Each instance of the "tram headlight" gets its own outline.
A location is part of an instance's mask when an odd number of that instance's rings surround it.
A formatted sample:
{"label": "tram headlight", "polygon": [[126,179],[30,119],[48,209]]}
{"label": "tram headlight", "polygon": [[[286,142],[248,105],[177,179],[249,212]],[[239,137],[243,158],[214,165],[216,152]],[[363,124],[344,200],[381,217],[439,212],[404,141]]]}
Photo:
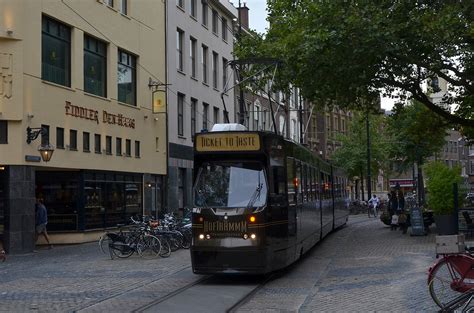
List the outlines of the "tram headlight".
{"label": "tram headlight", "polygon": [[248,235],[246,233],[244,234],[243,235],[243,239],[246,239],[244,240],[248,239]]}
{"label": "tram headlight", "polygon": [[256,222],[256,217],[252,215],[252,216],[249,217],[249,221],[252,223]]}
{"label": "tram headlight", "polygon": [[250,237],[252,239],[256,239],[256,235],[255,234],[251,234]]}
{"label": "tram headlight", "polygon": [[199,239],[203,240],[205,238],[204,234],[200,234],[199,237]]}
{"label": "tram headlight", "polygon": [[209,239],[212,237],[208,234],[206,234],[206,239],[210,240]]}

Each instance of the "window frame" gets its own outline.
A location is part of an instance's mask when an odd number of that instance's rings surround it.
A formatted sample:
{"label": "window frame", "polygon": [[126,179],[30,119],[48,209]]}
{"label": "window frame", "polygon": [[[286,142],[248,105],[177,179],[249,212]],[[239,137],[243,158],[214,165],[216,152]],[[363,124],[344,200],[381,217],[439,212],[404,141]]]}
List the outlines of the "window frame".
{"label": "window frame", "polygon": [[193,139],[196,133],[196,112],[198,101],[197,99],[193,98],[191,98],[191,135]]}
{"label": "window frame", "polygon": [[207,3],[208,2],[202,2],[201,14],[202,16],[202,25],[206,28],[208,28],[208,23],[209,7]]}
{"label": "window frame", "polygon": [[227,32],[228,23],[227,25],[227,19],[226,19],[222,17],[221,20],[221,22],[222,26],[221,24],[222,30],[221,29],[222,35],[222,37],[223,41],[227,42],[228,39]]}
{"label": "window frame", "polygon": [[213,9],[212,10],[212,30],[213,34],[218,35],[219,31],[218,23],[219,19],[219,16],[217,10]]}
{"label": "window frame", "polygon": [[193,78],[197,78],[197,64],[196,60],[197,50],[197,39],[191,36],[190,37],[190,51],[189,49],[190,55],[191,73],[191,77]]}
{"label": "window frame", "polygon": [[135,158],[140,158],[140,141],[135,140],[135,145],[134,150],[135,154]]}
{"label": "window frame", "polygon": [[[84,78],[83,87],[85,92],[96,95],[102,97],[107,97],[107,43],[94,37],[84,33],[84,43],[83,52],[84,56],[83,65],[83,80]],[[97,93],[87,88],[86,79],[87,78],[86,71],[87,62],[86,56],[89,54],[102,61],[103,81],[103,87],[101,91],[103,93]],[[89,45],[90,47],[90,42],[94,42],[96,48],[96,52],[86,47]],[[104,54],[100,54],[98,51],[101,44],[103,49]]]}
{"label": "window frame", "polygon": [[176,62],[177,70],[181,72],[184,72],[184,57],[183,53],[184,45],[184,32],[181,28],[177,28],[176,37]]}
{"label": "window frame", "polygon": [[56,148],[59,149],[63,149],[65,148],[64,143],[64,128],[60,127],[56,127]]}
{"label": "window frame", "polygon": [[77,151],[77,130],[71,129],[70,128],[69,135],[69,150],[73,151]]}
{"label": "window frame", "polygon": [[83,152],[90,152],[90,133],[88,132],[83,132]]}
{"label": "window frame", "polygon": [[102,150],[101,143],[101,134],[94,134],[94,150],[96,154],[100,154],[102,153],[101,148]]}
{"label": "window frame", "polygon": [[177,132],[178,136],[184,136],[184,107],[185,95],[181,93],[178,92],[177,99]]}
{"label": "window frame", "polygon": [[116,137],[116,156],[120,156],[124,155],[122,153],[122,138],[120,137]]}
{"label": "window frame", "polygon": [[203,129],[208,130],[208,124],[209,120],[208,116],[209,112],[209,104],[204,102],[203,103],[203,125],[202,123]]}
{"label": "window frame", "polygon": [[130,139],[126,139],[125,142],[125,156],[130,157],[131,157],[131,141]]}
{"label": "window frame", "polygon": [[112,155],[112,136],[106,136],[106,154],[108,155]]}
{"label": "window frame", "polygon": [[219,55],[217,52],[213,51],[212,54],[212,62],[211,67],[212,65],[213,81],[213,88],[217,89],[219,88],[218,83],[218,73],[219,59]]}
{"label": "window frame", "polygon": [[[132,102],[127,102],[127,99],[120,99],[120,86],[118,79],[117,82],[117,100],[122,103],[128,104],[133,106],[137,106],[137,74],[136,67],[137,69],[138,56],[120,48],[116,51],[118,52],[117,69],[117,74],[120,72],[119,67],[121,66],[130,69],[132,73],[132,89],[133,97],[130,101]],[[122,63],[122,57],[126,55],[127,63]],[[118,77],[119,79],[119,74]]]}
{"label": "window frame", "polygon": [[209,72],[208,67],[208,58],[209,50],[208,46],[207,46],[203,44],[202,47],[202,51],[201,62],[203,74],[203,83],[207,85],[208,85],[209,81],[208,72]]}

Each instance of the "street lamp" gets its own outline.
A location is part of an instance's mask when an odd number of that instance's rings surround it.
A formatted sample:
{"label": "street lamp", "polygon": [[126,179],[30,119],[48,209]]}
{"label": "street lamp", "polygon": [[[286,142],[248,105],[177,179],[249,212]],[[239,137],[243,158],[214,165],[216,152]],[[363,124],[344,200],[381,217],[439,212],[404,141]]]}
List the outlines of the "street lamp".
{"label": "street lamp", "polygon": [[[29,144],[33,141],[37,139],[40,134],[43,136],[47,136],[48,134],[48,129],[44,127],[34,128],[27,127],[27,141],[26,139],[27,144]],[[49,138],[46,143],[42,143],[38,148],[39,154],[40,152],[41,157],[44,162],[49,162],[51,158],[54,151],[54,146],[49,143]]]}

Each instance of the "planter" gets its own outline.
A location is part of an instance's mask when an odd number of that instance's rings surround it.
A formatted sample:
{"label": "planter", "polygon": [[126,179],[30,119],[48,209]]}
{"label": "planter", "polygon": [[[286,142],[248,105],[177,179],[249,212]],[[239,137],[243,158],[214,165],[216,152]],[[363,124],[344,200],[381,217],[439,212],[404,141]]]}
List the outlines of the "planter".
{"label": "planter", "polygon": [[458,234],[458,217],[454,214],[450,214],[452,215],[435,215],[434,218],[436,226],[437,232],[440,235],[454,235]]}

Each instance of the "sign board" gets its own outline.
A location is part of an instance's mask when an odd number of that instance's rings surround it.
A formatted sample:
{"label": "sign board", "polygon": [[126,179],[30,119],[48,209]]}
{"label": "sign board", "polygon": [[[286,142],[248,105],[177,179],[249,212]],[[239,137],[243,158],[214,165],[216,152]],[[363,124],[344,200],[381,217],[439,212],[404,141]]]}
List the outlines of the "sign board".
{"label": "sign board", "polygon": [[156,91],[154,91],[152,95],[153,99],[152,98],[153,104],[153,113],[166,113],[166,91],[158,90]]}
{"label": "sign board", "polygon": [[424,228],[424,224],[423,215],[421,208],[418,206],[411,206],[410,209],[410,214],[411,232],[411,236],[417,236],[426,235],[426,233]]}
{"label": "sign board", "polygon": [[260,138],[258,134],[252,133],[218,133],[214,134],[205,134],[197,135],[196,140],[196,151],[200,152],[221,151],[256,151],[260,150]]}

